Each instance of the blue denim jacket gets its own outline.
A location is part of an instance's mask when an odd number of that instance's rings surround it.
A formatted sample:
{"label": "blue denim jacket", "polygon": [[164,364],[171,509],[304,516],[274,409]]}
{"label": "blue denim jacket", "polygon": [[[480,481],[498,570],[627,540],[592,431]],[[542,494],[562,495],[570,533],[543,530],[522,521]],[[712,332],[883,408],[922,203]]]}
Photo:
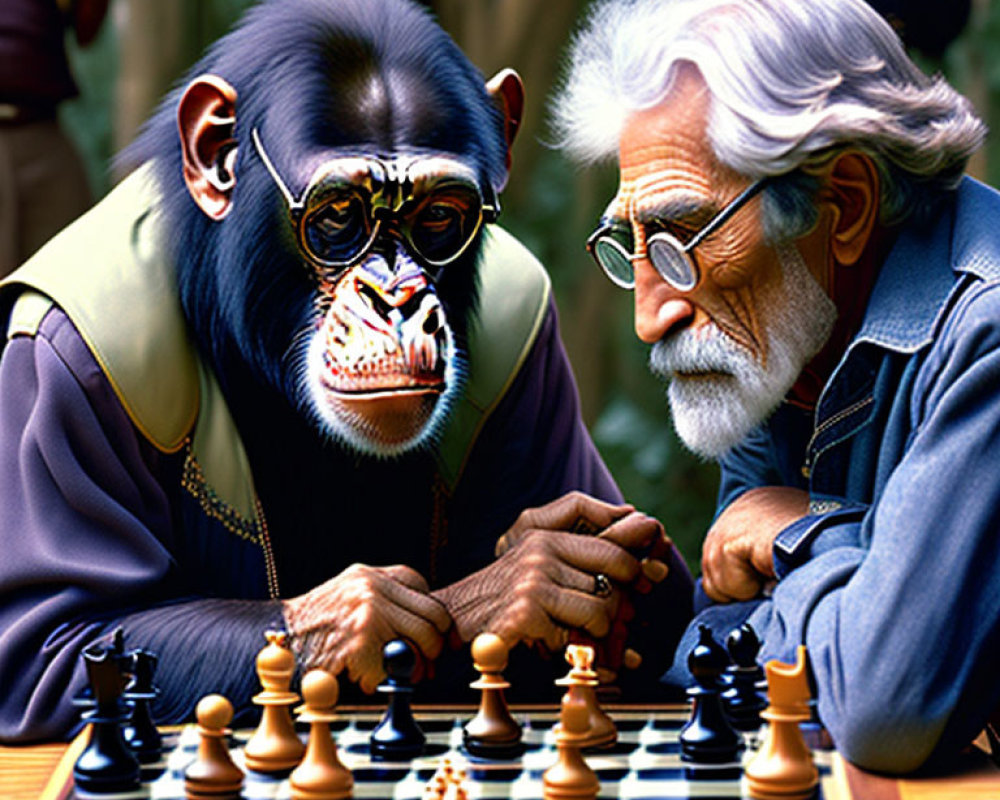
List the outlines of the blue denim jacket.
{"label": "blue denim jacket", "polygon": [[[1000,696],[1000,194],[967,177],[935,223],[902,231],[879,275],[861,327],[823,391],[813,418],[787,404],[742,445],[723,459],[719,510],[751,487],[779,485],[809,489],[812,514],[782,530],[773,546],[778,583],[769,597],[749,603],[708,606],[696,621],[708,621],[719,638],[746,616],[765,641],[760,658],[793,661],[795,645],[807,643],[817,688],[819,713],[843,755],[870,769],[904,773],[954,753],[977,735]],[[669,677],[681,676],[691,635],[688,631]]]}

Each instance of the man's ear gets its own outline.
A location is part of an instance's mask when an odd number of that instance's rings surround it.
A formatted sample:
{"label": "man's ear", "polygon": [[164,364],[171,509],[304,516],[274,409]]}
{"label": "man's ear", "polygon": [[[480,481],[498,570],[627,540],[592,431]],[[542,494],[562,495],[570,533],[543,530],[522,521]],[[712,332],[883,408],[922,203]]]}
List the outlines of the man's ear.
{"label": "man's ear", "polygon": [[220,220],[228,214],[231,206],[231,196],[235,181],[233,169],[236,155],[236,143],[234,138],[236,91],[228,82],[218,76],[208,74],[197,77],[185,90],[178,105],[178,123],[183,155],[183,173],[185,182],[192,197],[205,214],[214,220]]}
{"label": "man's ear", "polygon": [[524,85],[518,73],[512,69],[507,68],[500,71],[486,83],[486,89],[504,116],[504,130],[507,147],[506,166],[509,171],[511,163],[511,148],[521,122],[524,105]]}
{"label": "man's ear", "polygon": [[830,236],[831,255],[838,264],[851,267],[861,258],[878,222],[880,202],[880,182],[878,172],[871,158],[855,151],[848,151],[837,157],[830,170],[828,181],[829,201],[832,205],[834,213]]}

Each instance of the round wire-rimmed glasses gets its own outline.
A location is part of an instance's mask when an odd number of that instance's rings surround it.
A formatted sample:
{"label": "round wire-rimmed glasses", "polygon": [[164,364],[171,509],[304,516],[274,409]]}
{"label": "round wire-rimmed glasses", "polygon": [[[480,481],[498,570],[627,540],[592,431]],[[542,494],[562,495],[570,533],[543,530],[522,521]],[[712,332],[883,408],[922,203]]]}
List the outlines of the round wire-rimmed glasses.
{"label": "round wire-rimmed glasses", "polygon": [[587,240],[587,250],[612,282],[623,289],[630,290],[635,286],[634,260],[647,256],[665,282],[678,291],[685,292],[692,290],[699,282],[700,272],[692,252],[703,240],[716,231],[766,186],[770,179],[766,177],[754,182],[718,213],[685,244],[668,231],[658,231],[649,236],[646,242],[646,253],[641,255],[635,253],[633,234],[630,225],[621,221],[611,221],[596,230]]}
{"label": "round wire-rimmed glasses", "polygon": [[[483,224],[495,221],[499,214],[499,203],[491,186],[486,200],[471,170],[459,161],[441,156],[408,157],[402,165],[367,156],[345,156],[318,168],[300,197],[296,198],[278,173],[254,127],[251,135],[258,154],[286,201],[300,249],[313,264],[326,272],[339,272],[363,259],[371,250],[382,231],[391,229],[425,268],[434,268],[434,277],[440,275],[440,269],[458,259],[472,243]],[[415,177],[415,165],[429,167],[428,174]]]}

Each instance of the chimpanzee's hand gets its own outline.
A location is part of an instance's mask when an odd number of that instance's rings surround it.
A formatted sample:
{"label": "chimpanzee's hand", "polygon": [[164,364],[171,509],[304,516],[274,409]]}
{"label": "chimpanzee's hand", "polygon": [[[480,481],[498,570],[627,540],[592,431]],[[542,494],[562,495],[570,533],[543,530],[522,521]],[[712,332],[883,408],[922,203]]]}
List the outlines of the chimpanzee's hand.
{"label": "chimpanzee's hand", "polygon": [[778,533],[787,526],[808,513],[809,497],[807,492],[789,487],[758,487],[745,492],[729,505],[718,517],[706,535],[702,553],[702,585],[707,595],[718,602],[749,600],[757,595],[768,581],[774,579],[773,543]]}
{"label": "chimpanzee's hand", "polygon": [[283,602],[283,612],[294,646],[301,649],[304,668],[320,667],[336,675],[343,671],[367,693],[373,692],[384,676],[381,651],[384,643],[403,636],[412,642],[426,660],[433,661],[439,654],[452,621],[441,602],[429,595],[426,580],[407,566],[374,567],[355,564],[328,581],[304,594]]}
{"label": "chimpanzee's hand", "polygon": [[[583,632],[599,640],[610,635],[624,605],[623,588],[645,579],[639,558],[631,553],[656,548],[664,533],[661,524],[625,505],[611,505],[575,491],[540,508],[526,510],[497,543],[497,561],[480,571],[433,594],[445,604],[454,620],[458,637],[466,643],[484,629],[502,636],[508,644],[541,642],[550,650],[560,650],[570,639],[570,631]],[[610,580],[609,593],[599,592],[599,574]],[[653,569],[654,579],[662,579],[666,569]]]}

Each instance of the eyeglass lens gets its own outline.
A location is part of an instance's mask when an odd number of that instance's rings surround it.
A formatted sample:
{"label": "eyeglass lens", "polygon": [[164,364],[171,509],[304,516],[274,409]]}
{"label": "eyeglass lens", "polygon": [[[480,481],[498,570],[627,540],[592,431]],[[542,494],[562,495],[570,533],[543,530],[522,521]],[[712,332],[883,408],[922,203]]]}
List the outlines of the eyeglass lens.
{"label": "eyeglass lens", "polygon": [[307,250],[321,261],[335,263],[348,262],[358,255],[370,241],[372,226],[367,206],[359,192],[346,187],[339,191],[327,196],[326,201],[307,216],[303,224],[303,236]]}
{"label": "eyeglass lens", "polygon": [[324,187],[321,200],[306,216],[303,223],[303,239],[308,250],[322,262],[347,265],[361,256],[370,243],[375,225],[373,218],[386,214],[400,218],[399,229],[415,255],[433,265],[440,265],[456,258],[474,238],[482,220],[482,204],[477,191],[470,186],[454,183],[435,189],[424,197],[405,201],[396,214],[384,208],[371,211],[372,203],[363,191],[351,185],[336,188]]}
{"label": "eyeglass lens", "polygon": [[667,234],[661,233],[652,235],[647,243],[647,253],[651,262],[666,282],[679,291],[688,291],[696,285],[698,276],[691,258],[682,248],[679,242]]}
{"label": "eyeglass lens", "polygon": [[455,258],[466,248],[475,235],[482,219],[482,206],[477,192],[470,187],[457,184],[437,189],[417,204],[416,208],[408,216],[408,238],[413,251],[431,264],[442,264]]}
{"label": "eyeglass lens", "polygon": [[630,249],[615,239],[612,234],[608,233],[600,237],[594,242],[593,249],[594,256],[604,271],[615,284],[622,288],[629,289],[634,286],[634,270],[630,254]]}

